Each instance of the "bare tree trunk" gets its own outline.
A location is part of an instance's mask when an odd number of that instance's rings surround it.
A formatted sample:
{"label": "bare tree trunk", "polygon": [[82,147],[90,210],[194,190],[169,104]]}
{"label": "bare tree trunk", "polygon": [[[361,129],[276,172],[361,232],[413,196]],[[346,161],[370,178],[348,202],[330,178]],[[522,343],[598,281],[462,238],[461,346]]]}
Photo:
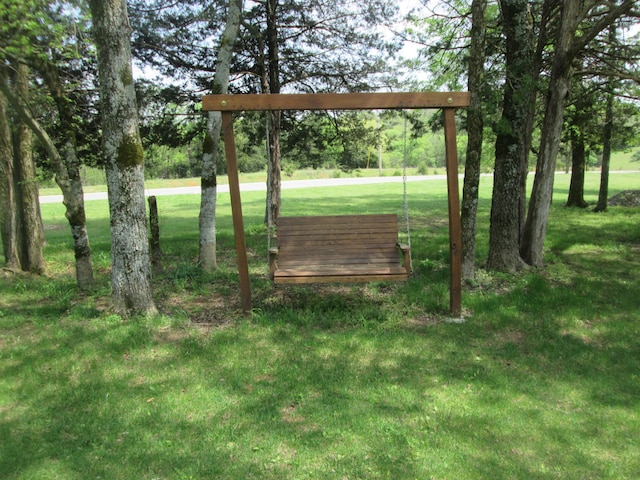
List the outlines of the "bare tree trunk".
{"label": "bare tree trunk", "polygon": [[[201,202],[199,220],[200,237],[199,248],[199,260],[202,268],[206,271],[213,271],[217,268],[216,247],[216,217],[217,177],[216,166],[218,155],[222,120],[221,119],[221,112],[209,111],[203,149],[203,164],[201,182]],[[242,11],[242,0],[230,0],[226,26],[222,36],[218,53],[212,91],[216,94],[221,93],[227,93],[229,80],[229,73],[233,50],[237,38]]]}
{"label": "bare tree trunk", "polygon": [[144,191],[144,167],[143,150],[138,128],[138,117],[131,62],[130,32],[126,0],[90,0],[97,51],[106,171],[111,224],[112,275],[112,304],[115,311],[124,314],[140,314],[151,315],[157,313],[152,294],[149,248]]}
{"label": "bare tree trunk", "polygon": [[611,155],[611,143],[613,131],[613,102],[615,94],[613,90],[607,93],[605,120],[603,140],[603,147],[601,171],[599,194],[597,204],[594,211],[599,212],[606,211],[608,207],[608,191],[609,175]]}
{"label": "bare tree trunk", "polygon": [[530,101],[534,87],[531,81],[533,68],[534,40],[528,2],[524,0],[508,0],[500,3],[505,32],[506,64],[506,78],[504,89],[502,117],[499,124],[495,147],[495,162],[494,183],[491,212],[489,250],[487,262],[487,268],[502,271],[513,271],[521,268],[525,265],[519,255],[521,218],[520,211],[523,178],[523,164],[528,162],[528,153],[525,149],[526,143],[525,132],[529,123]]}
{"label": "bare tree trunk", "polygon": [[44,135],[38,134],[38,130],[33,130],[46,146],[55,171],[55,180],[63,194],[63,203],[66,209],[65,215],[68,221],[73,238],[76,267],[76,279],[79,290],[87,290],[93,283],[93,270],[90,244],[86,224],[86,219],[83,189],[80,173],[80,164],[77,154],[77,145],[75,131],[74,113],[60,79],[59,72],[55,66],[48,64],[41,67],[43,74],[56,103],[59,114],[61,128],[63,132],[63,142],[60,155],[44,131]]}
{"label": "bare tree trunk", "polygon": [[588,205],[584,199],[584,186],[586,162],[586,155],[585,143],[582,120],[578,119],[571,130],[572,167],[571,172],[571,177],[568,198],[565,206],[572,207],[586,208]]}
{"label": "bare tree trunk", "polygon": [[5,268],[17,271],[21,269],[18,250],[17,228],[17,208],[15,196],[13,164],[14,158],[14,151],[9,124],[8,105],[5,97],[0,90],[0,232],[2,237],[3,251],[5,259]]}
{"label": "bare tree trunk", "polygon": [[149,212],[149,220],[151,236],[150,245],[150,255],[152,267],[152,273],[155,274],[162,270],[162,251],[160,245],[160,240],[159,217],[158,213],[157,200],[155,196],[148,196]]}
{"label": "bare tree trunk", "polygon": [[533,134],[536,118],[536,107],[538,92],[537,84],[538,84],[544,61],[544,53],[548,47],[549,41],[548,42],[549,30],[553,24],[552,19],[559,8],[557,0],[544,0],[541,9],[540,19],[537,43],[532,65],[531,82],[533,86],[528,93],[529,97],[527,101],[528,106],[526,115],[527,119],[523,133],[524,139],[523,153],[524,157],[521,165],[521,169],[519,200],[519,242],[521,243],[526,220],[527,208],[527,184],[529,172],[529,159],[532,148]]}
{"label": "bare tree trunk", "polygon": [[[606,211],[608,207],[608,188],[611,153],[611,143],[613,132],[613,105],[615,94],[615,87],[614,80],[610,78],[607,90],[605,120],[603,135],[603,147],[601,171],[599,192],[597,204],[594,210],[596,212]],[[617,37],[617,32],[616,25],[614,22],[609,28],[609,41],[611,45],[615,44]],[[611,47],[612,53],[616,53],[614,47]]]}
{"label": "bare tree trunk", "polygon": [[475,252],[476,220],[478,204],[478,196],[483,137],[483,120],[481,90],[484,80],[485,38],[485,15],[487,0],[473,0],[471,8],[472,12],[471,43],[469,55],[469,67],[468,86],[471,97],[470,106],[467,110],[467,123],[468,139],[465,164],[465,170],[461,211],[462,241],[462,278],[472,280],[475,276]]}
{"label": "bare tree trunk", "polygon": [[543,266],[543,247],[546,234],[547,222],[551,205],[556,161],[560,143],[564,115],[564,108],[571,81],[572,71],[571,63],[574,53],[571,49],[579,17],[579,0],[566,0],[563,4],[556,42],[546,106],[541,135],[541,142],[532,192],[520,251],[523,259],[532,266]]}
{"label": "bare tree trunk", "polygon": [[199,219],[199,261],[203,270],[210,272],[215,271],[217,267],[216,242],[216,217],[217,195],[217,177],[216,166],[221,129],[221,112],[208,112],[205,136],[203,144],[203,159],[201,179],[201,195]]}
{"label": "bare tree trunk", "polygon": [[281,156],[280,143],[281,121],[281,111],[270,111],[265,113],[269,116],[269,142],[268,146],[269,152],[267,198],[268,205],[267,210],[271,218],[266,221],[272,225],[275,225],[280,213],[281,203]]}
{"label": "bare tree trunk", "polygon": [[87,290],[93,283],[93,270],[90,244],[86,224],[86,218],[82,184],[80,175],[79,164],[76,154],[75,136],[69,131],[63,150],[64,159],[61,163],[54,162],[56,173],[55,179],[63,194],[63,203],[66,208],[65,215],[70,226],[74,245],[74,252],[76,268],[76,279],[79,290]]}
{"label": "bare tree trunk", "polygon": [[[45,241],[39,202],[39,191],[35,166],[32,153],[33,149],[33,138],[31,130],[26,123],[21,122],[17,123],[15,148],[16,160],[14,171],[17,179],[18,207],[21,213],[20,226],[22,231],[19,246],[21,266],[24,271],[39,274],[45,274],[45,263],[43,253],[43,248]],[[16,69],[15,87],[17,94],[24,99],[28,99],[28,70],[25,64],[19,64]]]}
{"label": "bare tree trunk", "polygon": [[[268,146],[269,154],[267,196],[267,212],[270,212],[271,218],[265,223],[275,224],[280,213],[281,203],[281,151],[280,147],[281,125],[281,111],[276,111],[266,112],[269,117],[269,142]],[[267,12],[267,34],[268,68],[267,76],[268,80],[268,93],[276,94],[280,93],[278,32],[277,25],[277,14],[278,0],[267,0],[266,4]]]}

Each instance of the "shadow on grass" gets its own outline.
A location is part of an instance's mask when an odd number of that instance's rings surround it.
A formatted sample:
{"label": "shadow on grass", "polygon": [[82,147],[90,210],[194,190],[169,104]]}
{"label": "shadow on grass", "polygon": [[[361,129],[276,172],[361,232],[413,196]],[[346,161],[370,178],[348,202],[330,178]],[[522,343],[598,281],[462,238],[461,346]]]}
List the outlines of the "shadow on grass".
{"label": "shadow on grass", "polygon": [[[581,295],[553,284],[542,275],[532,274],[496,297],[478,293],[471,303],[478,313],[463,324],[447,324],[437,316],[405,322],[419,311],[414,300],[416,285],[382,285],[337,292],[293,289],[287,302],[266,304],[261,315],[226,328],[211,330],[209,336],[147,320],[123,321],[116,316],[79,320],[73,310],[59,321],[4,329],[1,377],[5,386],[1,411],[0,469],[6,478],[412,478],[439,477],[490,478],[605,477],[621,472],[621,478],[636,470],[638,457],[631,450],[639,427],[638,336],[626,330],[639,319],[613,307],[589,315],[582,303],[592,299],[603,286],[596,282],[584,285]],[[610,286],[626,297],[634,286],[621,284]]]}
{"label": "shadow on grass", "polygon": [[[299,287],[276,290],[266,279],[266,263],[259,254],[266,240],[261,228],[262,201],[247,200],[248,245],[251,251],[254,288],[257,309],[252,318],[240,319],[234,311],[237,279],[232,260],[223,256],[225,270],[213,276],[201,275],[190,258],[177,259],[162,279],[164,289],[193,304],[193,295],[226,289],[227,304],[217,308],[230,317],[223,327],[211,327],[204,332],[166,318],[127,320],[98,311],[89,299],[78,296],[68,281],[48,284],[12,278],[0,283],[0,471],[6,479],[47,478],[221,478],[225,479],[460,478],[633,478],[640,469],[639,439],[640,423],[640,350],[637,236],[632,224],[615,233],[588,227],[578,236],[579,214],[550,232],[551,259],[546,270],[515,276],[493,275],[465,289],[463,304],[470,314],[464,324],[446,323],[448,284],[446,224],[439,224],[442,202],[417,204],[414,218],[418,220],[414,278],[403,284],[376,284],[354,287]],[[165,246],[170,256],[178,257],[189,235],[184,231],[194,218],[185,212],[177,217]],[[231,253],[232,238],[227,225],[219,241]],[[322,203],[329,210],[343,205],[338,196]],[[385,195],[379,200],[390,206],[395,197]],[[365,203],[352,206],[359,212]]]}

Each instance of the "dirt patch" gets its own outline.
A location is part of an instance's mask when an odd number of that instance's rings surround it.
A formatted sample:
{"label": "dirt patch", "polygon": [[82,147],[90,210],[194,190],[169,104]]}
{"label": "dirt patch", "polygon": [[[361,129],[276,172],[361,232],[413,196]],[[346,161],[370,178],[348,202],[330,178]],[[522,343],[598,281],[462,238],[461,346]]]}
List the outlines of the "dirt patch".
{"label": "dirt patch", "polygon": [[232,301],[228,298],[213,292],[211,294],[195,296],[177,293],[157,303],[161,311],[168,311],[181,312],[187,316],[191,324],[200,327],[225,327],[233,324],[238,317],[239,303]]}
{"label": "dirt patch", "polygon": [[45,231],[51,231],[62,230],[66,228],[67,227],[63,224],[45,224],[44,223],[43,228]]}
{"label": "dirt patch", "polygon": [[160,344],[175,344],[188,337],[188,331],[165,328],[156,332],[154,336],[156,341]]}

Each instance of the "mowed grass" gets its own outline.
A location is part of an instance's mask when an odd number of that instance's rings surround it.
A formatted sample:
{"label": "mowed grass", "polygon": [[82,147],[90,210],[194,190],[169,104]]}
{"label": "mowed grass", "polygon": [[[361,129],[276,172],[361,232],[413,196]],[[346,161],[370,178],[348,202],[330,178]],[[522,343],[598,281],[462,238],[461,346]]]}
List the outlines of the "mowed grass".
{"label": "mowed grass", "polygon": [[[159,197],[164,268],[154,280],[161,317],[124,319],[109,312],[109,222],[106,201],[86,202],[97,277],[95,289],[84,295],[75,290],[71,242],[62,205],[42,205],[47,237],[48,277],[5,274],[0,279],[0,477],[4,479],[431,479],[635,479],[640,465],[640,209],[617,208],[601,213],[563,208],[570,177],[558,175],[545,252],[546,268],[510,276],[478,270],[477,279],[463,286],[464,323],[448,322],[448,243],[445,181],[408,183],[415,273],[407,283],[276,288],[266,279],[267,237],[262,221],[264,192],[246,193],[243,200],[255,309],[250,317],[240,315],[233,237],[228,196],[219,196],[219,272],[204,275],[197,267],[198,196]],[[401,212],[401,185],[394,184],[284,191],[283,214],[388,213]],[[478,224],[478,267],[487,255],[491,178],[482,178]],[[611,179],[611,194],[640,185],[640,174],[614,174]],[[587,175],[586,200],[596,202],[598,175]]]}

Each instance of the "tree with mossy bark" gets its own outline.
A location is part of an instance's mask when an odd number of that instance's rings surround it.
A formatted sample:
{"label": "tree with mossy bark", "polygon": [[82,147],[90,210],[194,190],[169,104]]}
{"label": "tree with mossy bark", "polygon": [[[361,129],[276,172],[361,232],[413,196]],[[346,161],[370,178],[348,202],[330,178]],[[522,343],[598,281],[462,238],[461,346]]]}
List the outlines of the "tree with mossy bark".
{"label": "tree with mossy bark", "polygon": [[112,305],[115,311],[122,314],[156,314],[157,310],[152,296],[151,271],[144,191],[144,171],[143,150],[138,128],[138,115],[132,71],[130,38],[131,32],[125,0],[90,0],[97,53],[104,143],[103,150],[107,181],[111,228],[112,280]]}
{"label": "tree with mossy bark", "polygon": [[485,70],[486,24],[485,17],[487,6],[487,0],[473,0],[471,6],[472,22],[471,20],[468,74],[468,88],[471,97],[470,106],[467,110],[467,128],[468,138],[465,163],[465,170],[461,208],[462,240],[462,275],[464,279],[470,280],[475,277],[475,251],[476,223],[482,150],[484,117],[482,109],[482,90],[485,80]]}

